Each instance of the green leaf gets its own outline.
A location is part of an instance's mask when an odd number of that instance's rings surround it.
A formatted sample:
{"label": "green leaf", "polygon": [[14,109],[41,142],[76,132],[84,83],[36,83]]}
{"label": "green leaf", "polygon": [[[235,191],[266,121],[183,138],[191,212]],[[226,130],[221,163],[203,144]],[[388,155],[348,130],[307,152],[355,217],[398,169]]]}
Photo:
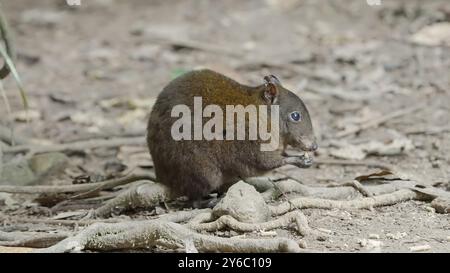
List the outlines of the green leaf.
{"label": "green leaf", "polygon": [[19,75],[15,66],[11,58],[4,47],[0,45],[0,53],[8,66],[13,76],[18,87],[25,109],[28,109],[28,102],[27,98],[26,93]]}

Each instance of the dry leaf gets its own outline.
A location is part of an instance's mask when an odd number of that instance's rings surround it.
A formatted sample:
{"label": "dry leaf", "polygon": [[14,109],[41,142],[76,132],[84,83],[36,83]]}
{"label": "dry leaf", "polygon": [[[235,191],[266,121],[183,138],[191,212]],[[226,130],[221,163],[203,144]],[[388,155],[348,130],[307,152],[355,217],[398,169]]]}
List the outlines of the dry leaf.
{"label": "dry leaf", "polygon": [[450,22],[440,22],[442,23],[431,24],[433,25],[426,26],[413,35],[412,34],[411,40],[416,43],[429,46],[450,46]]}

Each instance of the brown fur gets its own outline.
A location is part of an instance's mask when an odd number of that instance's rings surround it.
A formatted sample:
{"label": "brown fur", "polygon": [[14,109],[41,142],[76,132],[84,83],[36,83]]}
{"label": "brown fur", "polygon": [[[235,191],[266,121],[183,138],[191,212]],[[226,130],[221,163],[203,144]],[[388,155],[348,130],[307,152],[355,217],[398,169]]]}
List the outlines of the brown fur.
{"label": "brown fur", "polygon": [[[158,181],[169,187],[175,196],[185,195],[194,200],[203,197],[215,190],[222,191],[226,190],[229,186],[243,178],[261,175],[268,171],[288,163],[295,164],[301,161],[297,158],[285,157],[283,153],[285,146],[289,144],[304,150],[312,150],[316,148],[313,132],[308,112],[302,101],[295,95],[281,86],[278,81],[271,82],[255,87],[242,85],[225,76],[210,70],[188,72],[174,80],[165,87],[158,97],[152,111],[148,124],[148,132],[147,141],[154,164]],[[178,118],[171,118],[171,110],[176,105],[183,104],[188,106],[193,114],[193,106],[194,96],[201,96],[203,101],[203,107],[209,104],[219,105],[225,113],[225,105],[260,105],[273,103],[264,98],[264,94],[273,95],[275,91],[277,98],[272,102],[280,105],[280,145],[278,150],[269,152],[260,152],[260,141],[232,141],[228,140],[222,141],[190,140],[176,141],[172,139],[171,132],[172,123]],[[298,110],[304,118],[303,124],[292,125],[284,117],[294,110]]]}

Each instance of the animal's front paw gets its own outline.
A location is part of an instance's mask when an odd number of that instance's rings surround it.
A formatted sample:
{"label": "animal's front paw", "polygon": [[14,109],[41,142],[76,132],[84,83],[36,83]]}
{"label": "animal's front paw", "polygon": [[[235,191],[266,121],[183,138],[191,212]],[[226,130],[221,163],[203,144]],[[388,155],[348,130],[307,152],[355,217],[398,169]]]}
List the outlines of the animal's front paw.
{"label": "animal's front paw", "polygon": [[308,153],[305,153],[305,154],[298,157],[298,164],[294,164],[297,166],[301,168],[308,168],[312,166],[313,162],[312,156],[311,158]]}
{"label": "animal's front paw", "polygon": [[312,158],[310,157],[308,153],[305,153],[305,154],[297,156],[293,156],[287,157],[285,159],[285,164],[289,164],[302,168],[308,168],[312,166],[313,162]]}

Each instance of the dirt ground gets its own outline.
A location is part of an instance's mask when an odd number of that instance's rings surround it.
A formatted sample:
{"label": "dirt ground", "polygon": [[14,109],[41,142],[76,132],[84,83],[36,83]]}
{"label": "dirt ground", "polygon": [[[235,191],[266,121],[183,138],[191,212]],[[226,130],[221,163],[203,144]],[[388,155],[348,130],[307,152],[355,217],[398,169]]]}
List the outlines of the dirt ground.
{"label": "dirt ground", "polygon": [[[261,84],[264,75],[273,74],[280,78],[284,86],[296,92],[304,100],[310,111],[319,145],[315,159],[335,158],[392,164],[405,175],[427,185],[450,190],[450,35],[435,44],[428,43],[419,37],[424,27],[450,23],[450,1],[381,0],[381,5],[369,6],[365,0],[327,1],[323,0],[211,1],[205,0],[153,1],[81,0],[81,6],[69,7],[61,0],[17,0],[1,2],[14,34],[18,56],[17,66],[27,91],[32,122],[26,124],[19,116],[24,107],[11,77],[4,82],[13,113],[15,132],[39,143],[61,143],[106,136],[144,136],[151,102],[167,83],[182,72],[201,67],[211,68],[246,84]],[[308,209],[304,211],[311,227],[326,230],[330,236],[328,240],[306,240],[307,248],[314,251],[364,252],[369,251],[408,252],[422,245],[427,252],[450,252],[450,218],[448,214],[436,213],[428,202],[408,201],[399,204],[367,210],[332,210]],[[78,175],[107,176],[110,167],[119,162],[127,170],[150,163],[146,146],[115,149],[99,148],[83,154],[71,154],[67,170],[46,184],[70,184]],[[309,169],[300,169],[289,166],[276,170],[312,186],[349,181],[360,175],[365,175],[378,171],[374,167],[318,164]],[[0,216],[8,218],[0,227],[3,232],[18,229],[52,231],[71,228],[15,223],[12,218],[47,219],[53,217],[47,208],[37,205],[25,196],[12,196],[25,202],[20,205],[0,206]],[[414,110],[354,134],[342,135],[346,130],[350,130],[397,111],[417,106]],[[153,210],[133,213],[117,217],[145,218],[160,212]],[[0,108],[0,125],[12,126],[2,101]],[[279,236],[295,236],[286,230],[276,230]],[[375,148],[367,148],[371,142],[376,142]]]}

